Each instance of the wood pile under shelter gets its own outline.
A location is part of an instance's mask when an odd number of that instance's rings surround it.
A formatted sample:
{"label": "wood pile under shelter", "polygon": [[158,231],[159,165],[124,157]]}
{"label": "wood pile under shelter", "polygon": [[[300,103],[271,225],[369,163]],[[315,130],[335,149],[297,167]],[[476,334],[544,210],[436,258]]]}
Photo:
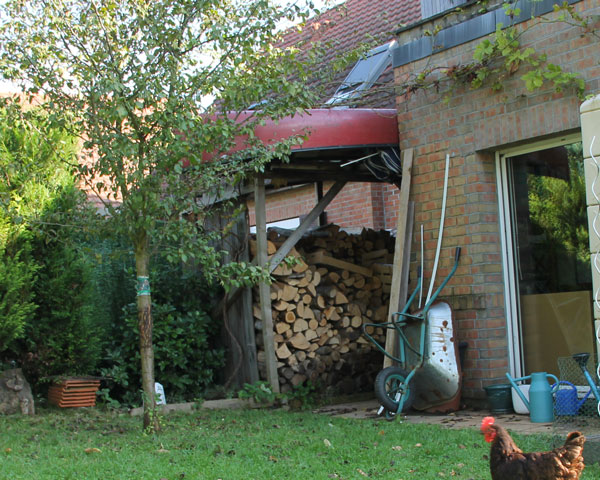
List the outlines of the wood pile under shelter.
{"label": "wood pile under shelter", "polygon": [[[307,233],[288,254],[289,261],[281,262],[272,273],[275,280],[270,287],[274,346],[277,359],[277,374],[281,392],[286,392],[308,381],[323,391],[334,393],[353,393],[372,389],[374,378],[382,367],[382,353],[361,334],[364,323],[382,323],[387,321],[392,272],[392,264],[395,239],[386,231],[363,230],[360,234],[349,234],[332,224]],[[258,367],[262,378],[266,378],[266,369],[259,295],[255,290],[253,307],[258,355]],[[290,232],[279,229],[269,229],[268,234],[267,254],[272,255],[288,237]],[[385,329],[378,327],[369,327],[369,331],[381,344],[385,344]],[[256,255],[256,243],[251,240],[251,253]]]}

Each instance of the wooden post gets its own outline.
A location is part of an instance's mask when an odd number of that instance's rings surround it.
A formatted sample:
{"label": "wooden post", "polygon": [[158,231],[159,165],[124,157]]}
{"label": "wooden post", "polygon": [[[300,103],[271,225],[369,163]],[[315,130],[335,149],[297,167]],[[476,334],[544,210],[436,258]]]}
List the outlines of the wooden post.
{"label": "wooden post", "polygon": [[[407,242],[407,232],[409,213],[409,201],[413,155],[413,148],[402,151],[402,177],[399,201],[399,207],[397,219],[397,229],[395,243],[392,280],[388,313],[388,322],[391,321],[391,315],[401,309],[400,303],[406,301],[406,289],[403,297],[401,297],[401,286],[405,261],[407,263],[406,268],[408,268],[409,257],[405,260],[405,251],[407,243],[410,244],[410,238]],[[395,329],[387,329],[385,347],[386,351],[391,352],[395,352],[397,337]],[[392,360],[385,355],[383,364],[384,368],[392,365]]]}
{"label": "wooden post", "polygon": [[[229,294],[226,308],[224,301],[220,302],[220,310],[214,312],[214,317],[223,316],[224,325],[226,332],[227,359],[225,369],[226,387],[233,387],[242,388],[245,383],[256,383],[259,379],[257,360],[257,351],[256,347],[251,288],[244,288],[233,298]],[[234,220],[228,240],[229,248],[224,247],[227,251],[224,258],[224,262],[238,261],[249,262],[248,235],[248,227],[247,216],[244,211]],[[217,222],[210,226],[215,230],[225,228],[225,220],[220,216]],[[231,252],[239,252],[238,256],[234,256]]]}
{"label": "wooden post", "polygon": [[[264,282],[260,282],[258,286],[259,288],[259,295],[262,325],[263,342],[264,346],[267,377],[267,380],[271,386],[273,392],[279,393],[279,383],[277,371],[277,361],[275,351],[272,314],[271,309],[270,286]],[[255,176],[255,205],[256,227],[257,251],[257,264],[262,267],[266,267],[268,262],[267,247],[266,224],[266,201],[264,179],[262,175]]]}
{"label": "wooden post", "polygon": [[[252,310],[252,292],[250,288],[245,288],[242,294],[240,303],[238,310],[241,318],[236,323],[241,324],[240,330],[243,341],[241,346],[243,350],[241,356],[243,373],[241,377],[243,381],[238,383],[239,388],[243,387],[243,382],[256,383],[259,379],[257,360],[254,325]],[[240,260],[244,262],[250,262],[247,238],[248,226],[247,217],[244,211],[240,216],[236,226],[238,233],[238,237],[242,239],[245,243]]]}

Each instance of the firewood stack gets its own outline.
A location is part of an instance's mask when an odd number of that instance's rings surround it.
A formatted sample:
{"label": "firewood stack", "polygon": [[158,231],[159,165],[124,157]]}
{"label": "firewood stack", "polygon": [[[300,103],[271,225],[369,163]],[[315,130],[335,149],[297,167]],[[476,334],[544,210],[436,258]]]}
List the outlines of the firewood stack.
{"label": "firewood stack", "polygon": [[[388,232],[368,230],[356,235],[347,234],[332,224],[304,236],[289,255],[297,260],[290,264],[283,262],[273,272],[274,281],[271,286],[271,295],[275,348],[278,364],[277,368],[281,392],[287,392],[308,380],[328,393],[345,394],[371,390],[376,375],[382,367],[382,353],[362,335],[362,324],[386,322],[391,279],[394,240]],[[254,311],[259,369],[262,377],[266,379],[266,369],[257,290],[254,295]],[[291,232],[278,229],[268,229],[268,254],[272,255]],[[369,327],[369,333],[381,343],[385,345],[385,329]],[[255,255],[256,246],[252,239],[251,250]]]}

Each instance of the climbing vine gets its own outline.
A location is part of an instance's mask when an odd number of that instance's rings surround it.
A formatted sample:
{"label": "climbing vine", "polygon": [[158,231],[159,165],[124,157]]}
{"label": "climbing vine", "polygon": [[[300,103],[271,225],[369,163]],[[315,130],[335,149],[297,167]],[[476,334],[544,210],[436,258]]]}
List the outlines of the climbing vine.
{"label": "climbing vine", "polygon": [[[554,21],[541,18],[529,28],[521,31],[514,25],[506,26],[498,24],[494,34],[482,40],[475,48],[472,62],[462,65],[456,65],[443,69],[447,78],[454,81],[445,97],[447,101],[456,85],[465,84],[476,90],[488,83],[493,91],[499,91],[503,89],[507,79],[516,74],[523,66],[530,67],[520,77],[528,91],[534,91],[541,88],[547,83],[551,84],[555,92],[561,92],[566,88],[573,88],[580,99],[584,98],[585,82],[579,73],[566,71],[561,66],[547,61],[547,56],[536,52],[533,47],[523,47],[520,40],[523,34],[535,25],[542,22],[549,23],[563,22],[580,27],[585,34],[599,36],[593,28],[594,18],[585,18],[577,13],[572,6],[565,2],[554,6],[554,12],[561,12]],[[427,79],[436,68],[422,71],[414,86],[407,88],[413,91],[427,84]],[[510,19],[520,15],[520,10],[509,4],[504,4],[504,11]],[[440,80],[435,78],[431,84],[438,88]]]}

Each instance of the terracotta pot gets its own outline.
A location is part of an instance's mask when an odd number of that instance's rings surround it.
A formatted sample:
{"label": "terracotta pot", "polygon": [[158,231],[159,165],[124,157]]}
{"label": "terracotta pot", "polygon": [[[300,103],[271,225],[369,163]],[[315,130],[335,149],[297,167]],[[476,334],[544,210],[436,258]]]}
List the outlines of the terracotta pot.
{"label": "terracotta pot", "polygon": [[96,398],[96,393],[100,385],[100,381],[96,379],[92,379],[83,377],[72,377],[61,380],[59,384],[58,382],[49,387],[48,395],[48,399],[50,403],[63,408],[68,407],[88,407],[95,406]]}

